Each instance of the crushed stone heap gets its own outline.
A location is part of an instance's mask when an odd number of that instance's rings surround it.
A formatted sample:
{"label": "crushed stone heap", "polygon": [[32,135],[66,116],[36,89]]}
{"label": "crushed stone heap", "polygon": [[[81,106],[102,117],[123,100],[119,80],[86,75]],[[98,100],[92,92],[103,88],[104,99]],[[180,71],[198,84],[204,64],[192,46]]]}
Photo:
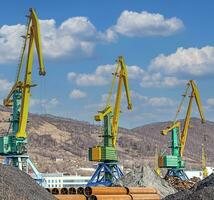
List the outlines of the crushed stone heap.
{"label": "crushed stone heap", "polygon": [[190,190],[182,190],[174,194],[168,196],[163,200],[214,200],[214,174],[211,174],[211,175],[204,179],[205,180],[200,181],[193,186]]}
{"label": "crushed stone heap", "polygon": [[30,176],[23,172],[13,167],[7,166],[0,164],[0,199],[5,200],[56,200],[56,198],[35,182]]}
{"label": "crushed stone heap", "polygon": [[131,187],[136,187],[141,186],[148,187],[152,187],[158,190],[161,197],[162,198],[167,196],[168,195],[173,194],[178,191],[172,187],[163,179],[156,174],[154,170],[153,170],[148,166],[141,166],[139,167],[135,167],[132,171],[128,173],[127,173],[123,178],[114,184],[118,186]]}

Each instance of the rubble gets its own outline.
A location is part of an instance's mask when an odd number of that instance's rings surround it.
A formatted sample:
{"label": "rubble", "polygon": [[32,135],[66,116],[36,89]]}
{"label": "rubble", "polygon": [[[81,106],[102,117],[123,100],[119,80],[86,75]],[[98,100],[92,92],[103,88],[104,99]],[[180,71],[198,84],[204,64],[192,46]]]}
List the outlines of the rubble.
{"label": "rubble", "polygon": [[148,166],[143,166],[138,167],[135,167],[132,171],[128,173],[122,178],[113,185],[119,186],[132,187],[142,186],[147,187],[152,187],[158,190],[161,197],[162,198],[167,196],[168,195],[173,194],[177,192],[177,190],[175,189],[166,182],[168,181],[166,181],[157,175],[154,170],[153,170]]}
{"label": "rubble", "polygon": [[7,166],[0,164],[0,199],[3,200],[55,200],[56,198],[54,197],[47,191],[36,183],[30,176],[23,172],[13,167]]}

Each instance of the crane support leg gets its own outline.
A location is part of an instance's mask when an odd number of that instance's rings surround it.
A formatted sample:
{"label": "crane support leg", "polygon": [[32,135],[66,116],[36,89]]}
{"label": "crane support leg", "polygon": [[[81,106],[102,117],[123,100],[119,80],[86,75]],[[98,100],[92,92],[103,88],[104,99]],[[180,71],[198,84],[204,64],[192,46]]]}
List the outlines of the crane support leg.
{"label": "crane support leg", "polygon": [[167,174],[166,173],[165,178],[168,177],[177,177],[182,180],[188,180],[189,179],[183,169],[168,169]]}
{"label": "crane support leg", "polygon": [[118,180],[122,177],[124,176],[124,175],[117,162],[113,163],[109,163],[101,162],[103,163],[99,163],[95,172],[91,179],[89,181],[87,185],[88,186],[111,186],[114,182]]}

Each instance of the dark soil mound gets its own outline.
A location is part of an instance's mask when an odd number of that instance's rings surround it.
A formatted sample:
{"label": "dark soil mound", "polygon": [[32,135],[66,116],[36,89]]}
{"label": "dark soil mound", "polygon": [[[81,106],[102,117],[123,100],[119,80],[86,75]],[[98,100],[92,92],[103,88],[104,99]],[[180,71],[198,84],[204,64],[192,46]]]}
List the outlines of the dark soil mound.
{"label": "dark soil mound", "polygon": [[172,195],[167,196],[164,200],[214,200],[214,174],[212,174],[203,180],[197,183],[189,190],[185,190],[179,191],[179,192]]}
{"label": "dark soil mound", "polygon": [[23,172],[14,168],[15,167],[6,166],[2,166],[4,165],[0,164],[0,199],[3,200],[56,200],[56,198],[55,198],[43,188],[38,185],[30,176]]}

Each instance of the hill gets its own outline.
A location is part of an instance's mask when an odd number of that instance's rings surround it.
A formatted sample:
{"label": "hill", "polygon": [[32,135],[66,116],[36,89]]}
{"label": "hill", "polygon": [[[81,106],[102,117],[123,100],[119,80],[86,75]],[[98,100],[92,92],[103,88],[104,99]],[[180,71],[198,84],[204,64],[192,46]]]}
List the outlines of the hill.
{"label": "hill", "polygon": [[[31,158],[41,172],[67,172],[73,174],[80,174],[85,175],[89,173],[81,168],[86,168],[93,167],[94,163],[89,162],[87,156],[87,151],[89,147],[101,143],[102,139],[99,135],[102,135],[102,127],[90,124],[87,122],[81,121],[49,115],[44,115],[30,114],[28,127],[29,139],[29,154]],[[170,141],[170,134],[167,136],[160,135],[160,131],[168,126],[171,122],[162,122],[145,125],[131,129],[120,128],[119,132],[118,149],[120,162],[126,169],[142,163],[154,165],[155,143],[163,150],[167,150],[167,141]],[[192,128],[190,129],[185,154],[185,159],[187,160],[188,168],[200,168],[201,148],[201,144],[205,142],[208,158],[208,162],[210,165],[214,165],[213,159],[214,157],[212,149],[214,141],[214,123],[209,121],[205,124],[201,124],[199,119],[193,118],[191,121]],[[3,122],[10,117],[10,110],[0,107],[0,119],[2,123],[0,123],[0,133],[3,134],[8,130],[9,124]]]}

